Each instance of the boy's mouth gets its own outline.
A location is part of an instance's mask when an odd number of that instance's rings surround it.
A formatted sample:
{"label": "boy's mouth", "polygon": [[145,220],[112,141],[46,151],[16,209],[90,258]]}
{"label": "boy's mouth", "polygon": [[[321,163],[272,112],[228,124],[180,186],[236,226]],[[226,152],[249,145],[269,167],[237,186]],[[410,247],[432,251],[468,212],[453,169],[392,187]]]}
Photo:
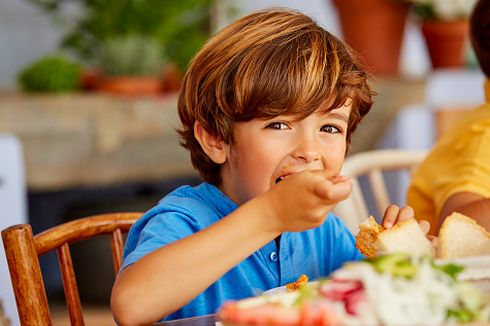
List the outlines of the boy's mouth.
{"label": "boy's mouth", "polygon": [[276,184],[292,175],[293,174],[286,174],[288,175],[284,175],[279,177],[275,180],[275,184]]}
{"label": "boy's mouth", "polygon": [[293,174],[295,172],[297,172],[296,169],[295,163],[288,163],[283,166],[282,165],[280,172],[277,174],[280,174],[280,176],[274,180],[274,179],[271,178],[271,186],[277,184],[281,181],[287,178]]}

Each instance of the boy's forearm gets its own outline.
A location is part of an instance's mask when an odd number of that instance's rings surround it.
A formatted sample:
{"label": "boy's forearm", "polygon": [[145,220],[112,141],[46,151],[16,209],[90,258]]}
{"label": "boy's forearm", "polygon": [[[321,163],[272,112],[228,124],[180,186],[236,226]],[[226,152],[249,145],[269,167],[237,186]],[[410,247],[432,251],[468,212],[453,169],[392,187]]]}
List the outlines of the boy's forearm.
{"label": "boy's forearm", "polygon": [[159,320],[182,307],[193,299],[232,268],[280,234],[269,225],[270,221],[260,199],[256,198],[245,204],[234,212],[213,225],[197,233],[161,248],[147,255],[134,264],[122,271],[115,284],[111,304],[116,319],[121,325],[137,323],[151,323]]}

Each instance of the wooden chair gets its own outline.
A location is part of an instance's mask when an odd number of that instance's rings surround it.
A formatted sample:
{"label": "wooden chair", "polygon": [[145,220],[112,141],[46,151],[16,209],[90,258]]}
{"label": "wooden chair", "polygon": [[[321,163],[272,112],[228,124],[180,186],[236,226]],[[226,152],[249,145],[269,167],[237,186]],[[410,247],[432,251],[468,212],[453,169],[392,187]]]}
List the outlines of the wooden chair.
{"label": "wooden chair", "polygon": [[58,255],[67,305],[70,318],[71,325],[84,325],[84,319],[69,247],[69,244],[101,235],[109,235],[111,240],[112,252],[115,273],[117,274],[122,265],[122,255],[124,246],[122,232],[128,232],[134,223],[143,213],[116,213],[92,216],[75,220],[53,227],[34,236],[30,224],[15,225],[2,230],[2,237],[14,292],[21,325],[52,325],[48,302],[39,262],[39,256],[56,249]]}
{"label": "wooden chair", "polygon": [[[345,221],[346,225],[353,234],[357,233],[358,227],[369,215],[368,206],[366,202],[366,197],[361,186],[359,178],[362,176],[367,176],[369,187],[376,207],[379,213],[383,213],[388,206],[394,203],[388,191],[386,180],[383,172],[401,170],[407,170],[411,175],[427,155],[427,151],[421,150],[387,149],[373,150],[354,154],[346,158],[343,165],[342,174],[349,176],[353,179],[353,189],[349,198],[343,202],[339,203],[333,211],[338,217]],[[405,193],[407,189],[398,189]]]}

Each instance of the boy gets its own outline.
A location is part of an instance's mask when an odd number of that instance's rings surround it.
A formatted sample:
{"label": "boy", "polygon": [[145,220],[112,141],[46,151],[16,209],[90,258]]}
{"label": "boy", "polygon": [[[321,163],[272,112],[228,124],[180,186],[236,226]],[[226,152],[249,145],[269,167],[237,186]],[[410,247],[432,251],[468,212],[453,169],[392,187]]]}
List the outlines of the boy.
{"label": "boy", "polygon": [[437,142],[414,176],[407,195],[407,203],[414,208],[416,218],[429,221],[434,234],[436,234],[446,217],[455,211],[473,218],[476,222],[490,231],[490,153],[489,149],[490,143],[490,0],[480,0],[476,5],[470,18],[470,39],[482,70],[486,77],[485,85],[486,103],[475,109],[470,111],[446,134]]}
{"label": "boy", "polygon": [[[214,313],[225,300],[249,297],[266,290],[296,281],[301,274],[307,274],[311,280],[327,275],[345,262],[364,258],[354,246],[355,240],[344,224],[330,212],[338,202],[348,197],[352,187],[350,179],[339,175],[352,133],[372,106],[372,92],[367,82],[367,76],[349,48],[306,16],[294,11],[272,9],[253,13],[233,23],[214,36],[194,58],[184,79],[178,105],[179,115],[183,125],[180,131],[182,145],[191,152],[192,162],[206,182],[195,188],[181,187],[166,197],[133,226],[126,244],[123,267],[114,285],[111,304],[115,318],[121,325],[148,324],[163,319],[167,320]],[[410,211],[391,207],[392,220],[410,217]]]}

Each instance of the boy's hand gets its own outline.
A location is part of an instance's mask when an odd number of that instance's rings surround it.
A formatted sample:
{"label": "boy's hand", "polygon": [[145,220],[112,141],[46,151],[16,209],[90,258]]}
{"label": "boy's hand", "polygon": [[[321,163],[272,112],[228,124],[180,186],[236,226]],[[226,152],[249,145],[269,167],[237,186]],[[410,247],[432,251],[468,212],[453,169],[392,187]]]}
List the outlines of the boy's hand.
{"label": "boy's hand", "polygon": [[[386,210],[383,219],[382,225],[387,228],[391,228],[396,224],[404,221],[411,218],[415,218],[413,208],[409,206],[406,206],[401,209],[395,205],[390,205]],[[436,236],[427,235],[429,231],[430,227],[429,221],[422,220],[418,222],[420,227],[427,237],[432,243],[435,248],[437,248],[439,240]]]}
{"label": "boy's hand", "polygon": [[352,189],[352,183],[351,179],[345,176],[336,175],[332,172],[327,170],[315,171],[309,170],[296,173],[277,184],[264,194],[270,203],[265,203],[272,207],[272,211],[273,217],[278,224],[275,227],[282,232],[288,231],[293,232],[302,231],[320,226],[325,220],[329,212],[341,201],[347,199]]}

